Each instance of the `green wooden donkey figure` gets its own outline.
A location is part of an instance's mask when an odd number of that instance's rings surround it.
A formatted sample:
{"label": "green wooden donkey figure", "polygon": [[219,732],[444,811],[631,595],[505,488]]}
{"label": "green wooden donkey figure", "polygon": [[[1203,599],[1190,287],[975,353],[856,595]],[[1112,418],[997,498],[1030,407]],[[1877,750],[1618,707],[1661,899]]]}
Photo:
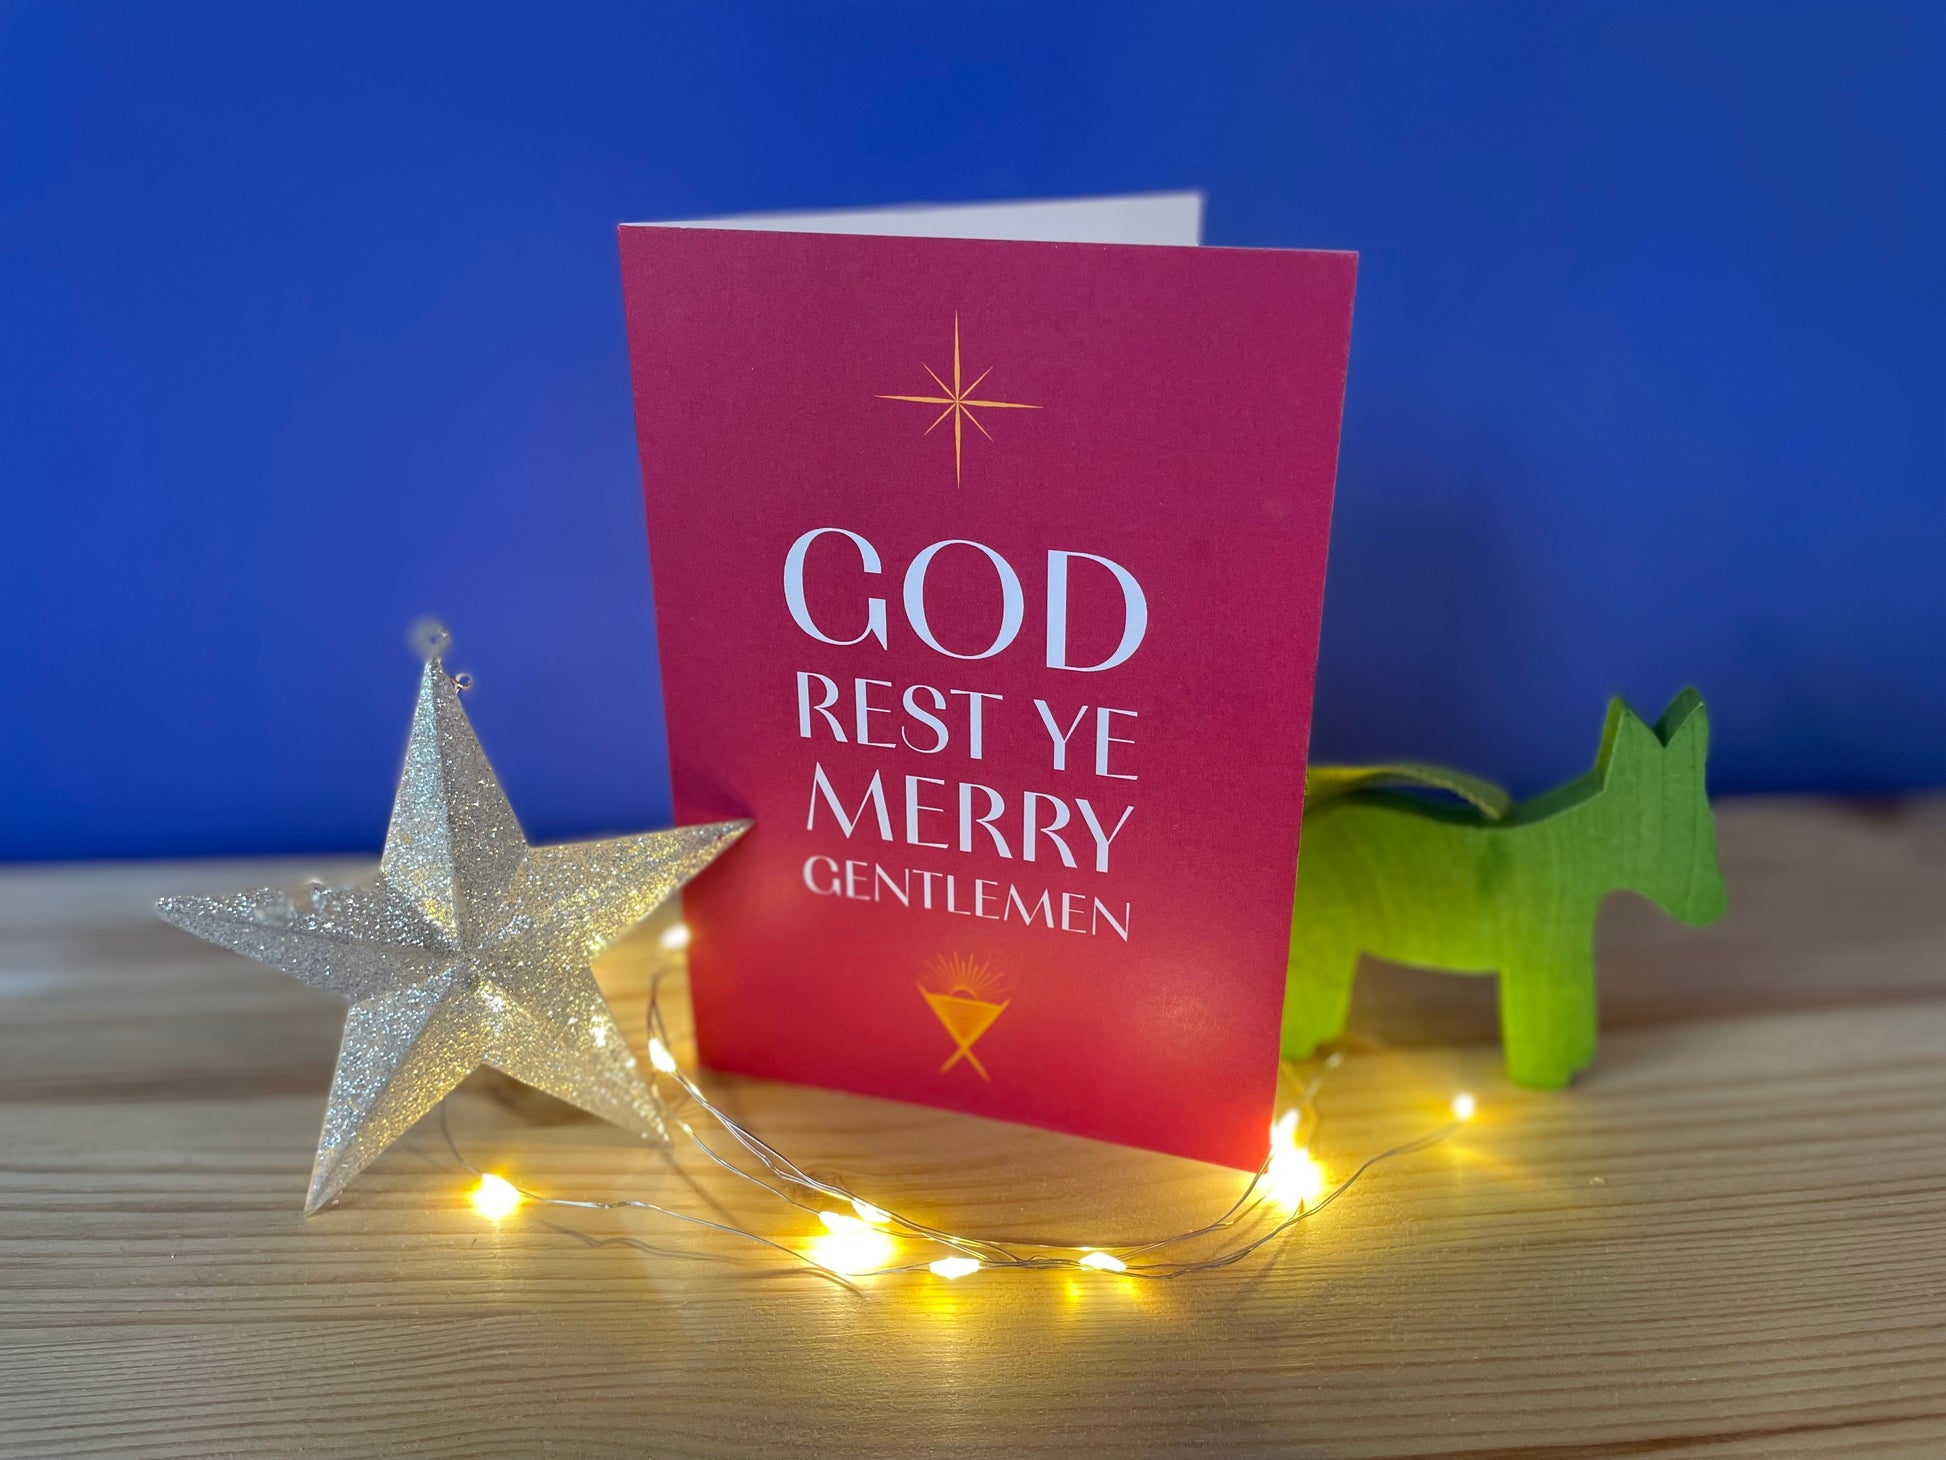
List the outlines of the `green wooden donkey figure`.
{"label": "green wooden donkey figure", "polygon": [[[1594,1058],[1597,1026],[1593,940],[1597,909],[1608,892],[1626,888],[1650,898],[1683,922],[1702,925],[1717,918],[1727,906],[1704,779],[1708,732],[1706,708],[1695,690],[1685,689],[1651,730],[1619,697],[1611,702],[1596,764],[1588,775],[1515,807],[1496,786],[1430,767],[1314,768],[1308,780],[1282,1034],[1283,1055],[1301,1059],[1344,1032],[1357,958],[1365,952],[1399,963],[1473,974],[1498,972],[1500,1026],[1508,1073],[1521,1086],[1559,1089]],[[1389,788],[1403,783],[1453,792],[1462,802],[1439,801]]]}

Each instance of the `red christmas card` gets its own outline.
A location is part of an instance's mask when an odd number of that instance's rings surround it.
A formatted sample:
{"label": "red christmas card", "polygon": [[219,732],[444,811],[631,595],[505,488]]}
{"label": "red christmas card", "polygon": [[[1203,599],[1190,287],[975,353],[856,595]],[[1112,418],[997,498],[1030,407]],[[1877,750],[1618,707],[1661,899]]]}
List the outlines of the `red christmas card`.
{"label": "red christmas card", "polygon": [[685,895],[700,1056],[710,1066],[1014,1120],[1249,1169],[1263,1160],[1275,1091],[1279,1023],[1356,261],[1354,254],[796,234],[626,226],[621,251],[677,820],[754,816],[755,828]]}

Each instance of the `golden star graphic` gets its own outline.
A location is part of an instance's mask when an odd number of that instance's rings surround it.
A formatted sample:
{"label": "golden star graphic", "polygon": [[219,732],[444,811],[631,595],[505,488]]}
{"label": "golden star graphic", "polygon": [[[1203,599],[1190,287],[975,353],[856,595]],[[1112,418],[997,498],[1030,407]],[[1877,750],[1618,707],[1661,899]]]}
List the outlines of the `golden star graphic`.
{"label": "golden star graphic", "polygon": [[959,317],[956,312],[954,322],[952,384],[950,388],[930,366],[921,365],[944,395],[911,395],[879,394],[877,398],[945,407],[923,434],[929,434],[950,416],[954,429],[956,486],[963,485],[962,464],[963,423],[969,422],[991,440],[991,435],[973,412],[974,408],[1039,410],[1039,405],[972,398],[972,394],[991,372],[991,366],[968,384],[962,385],[962,372]]}
{"label": "golden star graphic", "polygon": [[371,881],[340,888],[319,887],[301,904],[274,888],[224,897],[168,897],[158,905],[162,918],[210,942],[267,964],[351,1003],[304,1211],[312,1214],[482,1063],[635,1132],[662,1140],[665,1122],[588,967],[597,956],[736,840],[750,823],[731,821],[561,845],[529,845],[436,654],[427,661],[379,873]]}

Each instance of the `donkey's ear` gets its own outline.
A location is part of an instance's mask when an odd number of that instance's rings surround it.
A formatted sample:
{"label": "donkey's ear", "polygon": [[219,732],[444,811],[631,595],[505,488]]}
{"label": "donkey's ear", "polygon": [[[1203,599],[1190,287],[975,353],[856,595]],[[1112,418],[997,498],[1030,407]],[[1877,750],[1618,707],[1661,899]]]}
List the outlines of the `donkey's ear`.
{"label": "donkey's ear", "polygon": [[1706,751],[1709,733],[1708,715],[1702,696],[1693,688],[1685,688],[1674,697],[1655,726],[1656,737],[1666,746],[1674,746],[1678,740],[1694,744],[1698,752]]}
{"label": "donkey's ear", "polygon": [[1618,775],[1626,776],[1652,760],[1662,750],[1656,733],[1619,697],[1611,698],[1596,770],[1605,782]]}
{"label": "donkey's ear", "polygon": [[1700,766],[1709,758],[1709,711],[1703,707],[1703,696],[1693,689],[1684,689],[1656,721],[1656,740]]}
{"label": "donkey's ear", "polygon": [[1709,744],[1708,714],[1700,695],[1693,689],[1684,689],[1672,702],[1656,726],[1656,733],[1665,745],[1672,767],[1680,767],[1680,773],[1694,778],[1699,785],[1705,773]]}

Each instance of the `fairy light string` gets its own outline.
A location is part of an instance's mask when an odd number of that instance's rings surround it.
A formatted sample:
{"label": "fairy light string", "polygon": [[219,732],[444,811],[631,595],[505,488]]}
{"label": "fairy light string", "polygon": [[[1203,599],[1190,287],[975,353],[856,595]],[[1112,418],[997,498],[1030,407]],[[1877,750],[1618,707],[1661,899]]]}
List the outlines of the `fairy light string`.
{"label": "fairy light string", "polygon": [[[462,1153],[441,1112],[442,1133],[457,1163],[480,1180],[470,1197],[480,1214],[497,1222],[525,1203],[564,1210],[640,1210],[760,1244],[841,1281],[849,1278],[922,1273],[953,1281],[987,1270],[1071,1270],[1104,1272],[1148,1279],[1170,1279],[1222,1268],[1243,1260],[1336,1201],[1375,1166],[1440,1144],[1476,1113],[1475,1097],[1463,1092],[1453,1097],[1450,1120],[1413,1139],[1365,1158],[1333,1185],[1298,1136],[1316,1129],[1316,1096],[1343,1056],[1335,1051],[1322,1060],[1271,1128],[1268,1154],[1245,1188],[1219,1216],[1195,1228],[1148,1240],[1082,1242],[978,1237],[939,1228],[802,1169],[710,1100],[675,1057],[660,1002],[664,971],[653,974],[647,1004],[649,1087],[668,1126],[715,1166],[809,1218],[816,1228],[798,1245],[728,1221],[717,1221],[640,1198],[593,1199],[543,1194],[476,1165]],[[676,925],[663,938],[664,950],[678,952],[687,944],[687,927]],[[902,1246],[917,1244],[939,1254],[912,1261],[898,1260]],[[1179,1252],[1218,1238],[1214,1250],[1196,1256]],[[692,1115],[717,1134],[707,1138]],[[733,1146],[745,1159],[725,1154]]]}

